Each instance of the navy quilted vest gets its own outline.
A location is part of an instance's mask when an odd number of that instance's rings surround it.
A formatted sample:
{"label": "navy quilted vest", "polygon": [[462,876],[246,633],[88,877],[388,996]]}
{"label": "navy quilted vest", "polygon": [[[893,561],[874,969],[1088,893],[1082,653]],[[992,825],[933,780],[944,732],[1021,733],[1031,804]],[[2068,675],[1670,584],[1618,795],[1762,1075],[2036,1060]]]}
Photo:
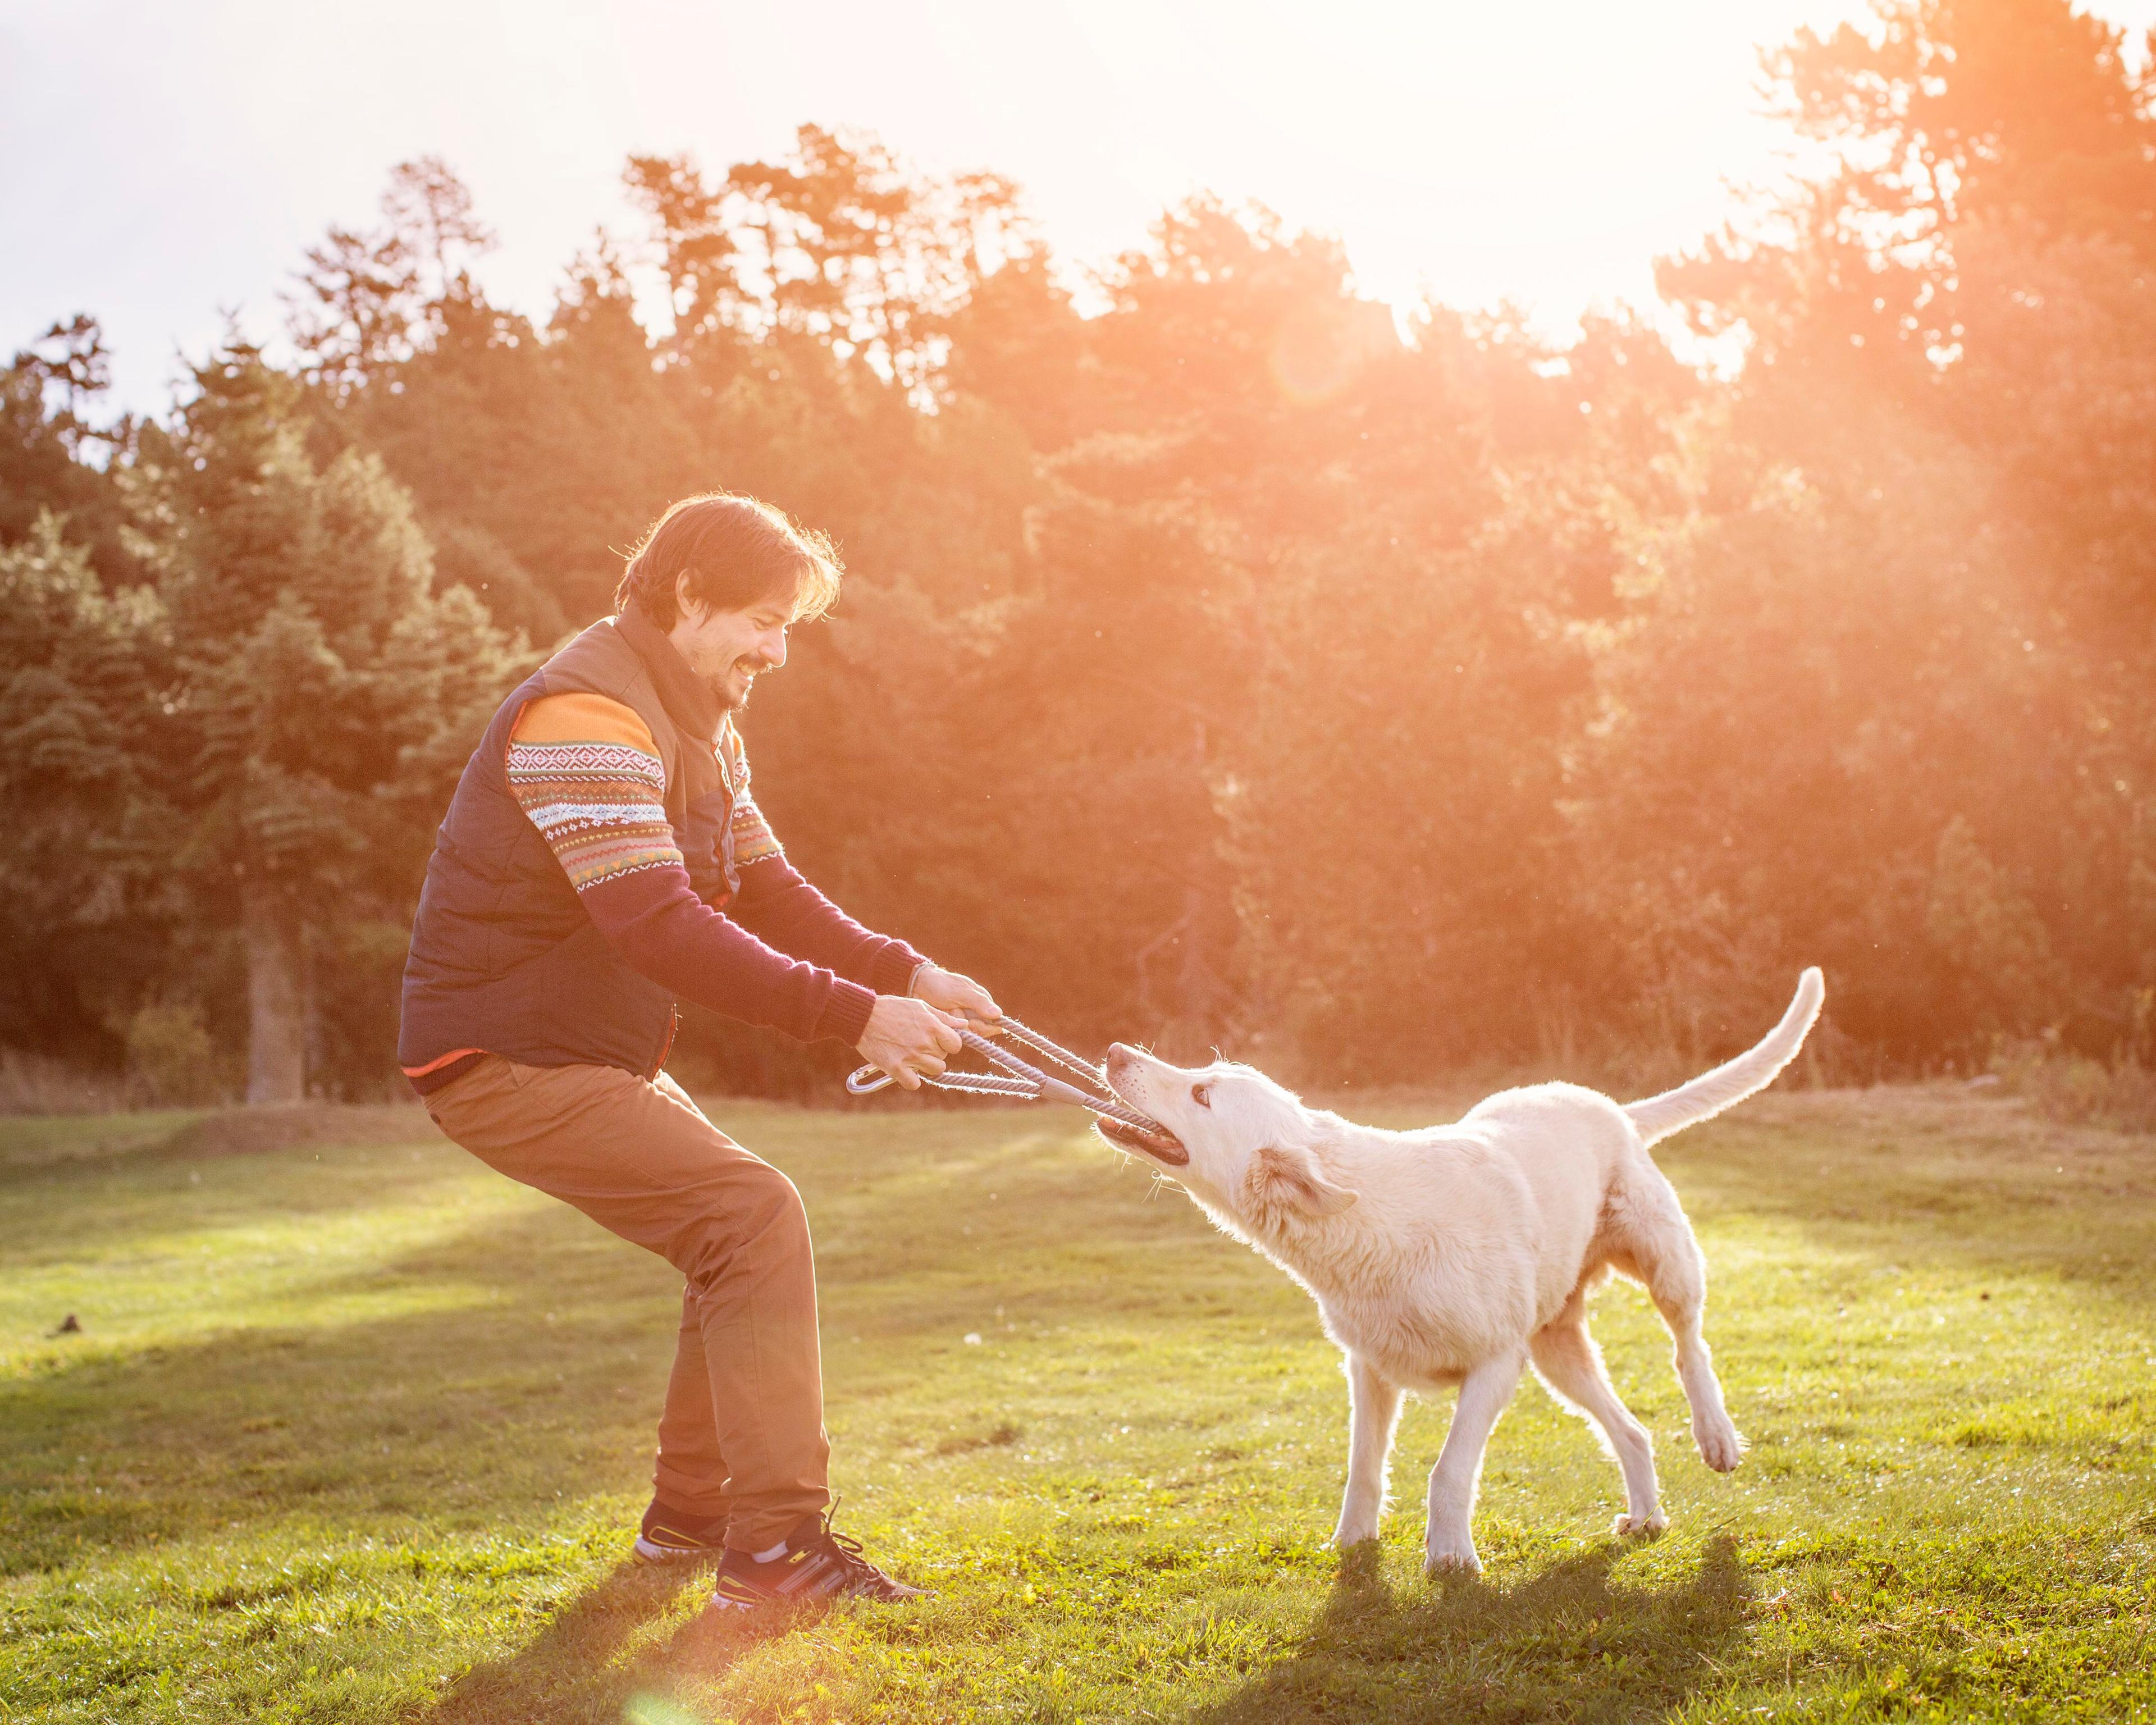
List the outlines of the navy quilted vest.
{"label": "navy quilted vest", "polygon": [[587,628],[518,687],[499,708],[466,767],[437,836],[415,918],[403,983],[398,1064],[411,1072],[463,1050],[481,1049],[531,1065],[603,1065],[649,1075],[663,1062],[676,1018],[672,993],[628,966],[592,923],[552,850],[509,789],[506,756],[517,716],[530,700],[571,691],[603,695],[631,707],[650,730],[665,768],[665,810],[698,895],[722,906],[739,887],[732,858],[732,797],[713,746],[726,714],[657,627],[634,611]]}

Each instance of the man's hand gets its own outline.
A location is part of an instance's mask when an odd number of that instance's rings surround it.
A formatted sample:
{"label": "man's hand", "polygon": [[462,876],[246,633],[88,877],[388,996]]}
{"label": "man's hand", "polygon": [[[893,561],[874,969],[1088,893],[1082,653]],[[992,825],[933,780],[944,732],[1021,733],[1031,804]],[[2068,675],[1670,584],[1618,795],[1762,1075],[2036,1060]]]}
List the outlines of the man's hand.
{"label": "man's hand", "polygon": [[967,1021],[968,1026],[983,1034],[993,1034],[993,1026],[1003,1016],[1001,1009],[985,988],[965,975],[947,971],[932,963],[922,967],[916,974],[911,990],[912,998]]}
{"label": "man's hand", "polygon": [[857,1050],[864,1057],[906,1089],[918,1088],[922,1078],[941,1076],[948,1060],[964,1046],[958,1033],[965,1020],[922,1000],[893,995],[879,995]]}

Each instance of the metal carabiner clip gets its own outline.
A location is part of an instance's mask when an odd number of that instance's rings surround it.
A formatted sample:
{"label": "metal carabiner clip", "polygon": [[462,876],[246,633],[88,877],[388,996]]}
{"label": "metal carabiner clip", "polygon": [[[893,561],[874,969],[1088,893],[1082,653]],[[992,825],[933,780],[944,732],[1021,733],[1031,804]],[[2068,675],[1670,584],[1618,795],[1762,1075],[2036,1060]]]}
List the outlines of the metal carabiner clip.
{"label": "metal carabiner clip", "polygon": [[[993,1064],[1029,1084],[1053,1086],[1056,1083],[970,1029],[961,1029],[962,1045],[979,1054]],[[889,1087],[896,1081],[892,1075],[872,1065],[863,1065],[848,1076],[845,1086],[849,1093],[858,1096],[875,1094]],[[944,1077],[922,1075],[922,1082],[932,1086],[946,1087]]]}

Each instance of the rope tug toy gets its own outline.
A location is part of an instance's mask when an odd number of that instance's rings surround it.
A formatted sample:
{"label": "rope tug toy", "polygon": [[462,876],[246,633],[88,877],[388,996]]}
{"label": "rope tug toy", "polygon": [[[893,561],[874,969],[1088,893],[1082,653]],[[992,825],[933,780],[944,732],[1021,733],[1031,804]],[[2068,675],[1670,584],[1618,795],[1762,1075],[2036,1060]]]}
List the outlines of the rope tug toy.
{"label": "rope tug toy", "polygon": [[[1095,1115],[1111,1143],[1126,1136],[1138,1139],[1153,1158],[1177,1166],[1188,1163],[1188,1152],[1164,1127],[1124,1103],[1108,1085],[1104,1070],[1074,1055],[1008,1015],[998,1022],[997,1031],[1063,1067],[1090,1086],[1090,1091],[1050,1075],[972,1029],[959,1030],[964,1046],[1003,1070],[1000,1074],[959,1070],[922,1081],[941,1090],[1064,1103],[1081,1107]],[[864,1065],[850,1075],[845,1087],[852,1095],[865,1096],[886,1089],[895,1081],[874,1065]],[[1106,1130],[1111,1122],[1117,1131]]]}

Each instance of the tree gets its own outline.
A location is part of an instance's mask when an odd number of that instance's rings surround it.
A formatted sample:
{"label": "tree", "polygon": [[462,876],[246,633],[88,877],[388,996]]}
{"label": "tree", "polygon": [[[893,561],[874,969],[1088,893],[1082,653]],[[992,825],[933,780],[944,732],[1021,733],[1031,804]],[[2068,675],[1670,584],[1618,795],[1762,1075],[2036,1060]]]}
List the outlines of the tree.
{"label": "tree", "polygon": [[115,454],[124,454],[133,435],[131,419],[101,429],[93,423],[92,410],[110,386],[109,354],[100,324],[85,314],[64,322],[55,321],[33,345],[18,352],[0,376],[0,545],[20,543],[30,537],[42,515],[49,511],[64,518],[73,542],[86,547],[102,581],[121,586],[140,582],[141,572],[122,536],[126,516],[106,465]]}
{"label": "tree", "polygon": [[[1787,669],[1799,655],[1842,710],[1826,731],[1775,725],[1784,764],[1759,783],[1790,784],[1799,736],[1837,761],[1820,783],[1857,769],[1820,813],[1835,864],[1779,882],[1778,916],[1835,901],[1857,879],[1870,921],[1894,924],[1845,948],[1867,968],[1880,989],[1860,1032],[1910,1059],[1974,1054],[1986,1026],[2027,1026],[2037,1013],[2098,1048],[2129,1041],[2156,968],[2136,888],[2156,780],[2156,511],[2146,482],[2156,438],[2146,356],[2156,324],[2147,264],[2156,249],[2156,131],[2148,74],[2130,65],[2119,30],[2056,0],[1899,0],[1867,31],[1804,33],[1768,62],[1792,123],[1834,149],[1832,172],[1663,272],[1665,287],[1702,331],[1744,330],[1753,344],[1725,433],[1723,521],[1684,540],[1686,562],[1630,637],[1661,709],[1732,663],[1758,673],[1717,721],[1725,735],[1765,733],[1772,703],[1810,700]],[[2013,927],[2016,960],[1982,968],[2026,983],[2010,1002],[1942,961],[1943,930]],[[1724,614],[1713,660],[1682,659],[1663,605],[1680,593]],[[1755,598],[1768,568],[1802,584],[1798,612]],[[1732,511],[1750,508],[1791,531],[1773,544],[1744,531]],[[1974,880],[2011,913],[1967,912]],[[1782,800],[1772,830],[1785,834],[1795,803]],[[1860,807],[1882,817],[1862,830],[1848,818]],[[1758,903],[1763,877],[1727,903]],[[1807,500],[1794,520],[1768,501]],[[1717,560],[1717,542],[1751,565]]]}
{"label": "tree", "polygon": [[370,234],[335,226],[309,253],[300,279],[305,292],[293,301],[292,332],[310,379],[342,396],[362,389],[372,377],[439,340],[452,308],[483,309],[485,300],[469,273],[471,262],[492,247],[495,237],[477,219],[469,188],[440,157],[428,156],[397,164],[381,203],[384,224]]}
{"label": "tree", "polygon": [[300,389],[234,338],[192,373],[195,390],[170,429],[146,433],[133,482],[146,522],[181,682],[172,711],[187,755],[174,860],[202,914],[237,928],[244,950],[249,1007],[248,1100],[286,1101],[306,1094],[316,988],[309,961],[337,931],[409,902],[429,833],[423,811],[439,807],[479,726],[517,671],[521,657],[465,589],[432,592],[430,554],[406,500],[375,458],[346,450],[319,470],[307,454]]}
{"label": "tree", "polygon": [[881,377],[927,400],[949,344],[942,326],[983,277],[1038,250],[1010,182],[982,172],[937,180],[916,176],[878,140],[802,126],[789,159],[738,163],[713,187],[688,156],[632,157],[625,176],[631,197],[649,214],[673,301],[676,352],[791,336],[817,343],[843,361],[858,358]]}
{"label": "tree", "polygon": [[167,616],[156,595],[143,587],[109,592],[96,573],[88,548],[64,538],[60,518],[44,512],[19,543],[0,550],[0,871],[10,884],[1,910],[9,960],[0,984],[0,1040],[69,1053],[98,1045],[160,979],[181,905],[168,866],[174,759],[166,711],[177,688]]}

